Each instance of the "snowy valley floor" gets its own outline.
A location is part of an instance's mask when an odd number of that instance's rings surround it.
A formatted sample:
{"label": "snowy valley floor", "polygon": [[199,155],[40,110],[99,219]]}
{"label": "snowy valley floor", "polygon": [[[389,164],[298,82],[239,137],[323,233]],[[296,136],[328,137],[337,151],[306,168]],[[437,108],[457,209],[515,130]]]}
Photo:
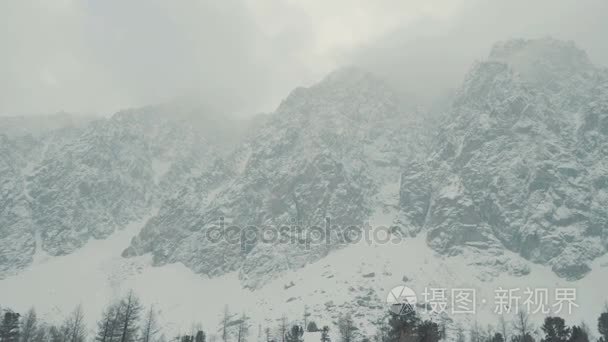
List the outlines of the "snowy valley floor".
{"label": "snowy valley floor", "polygon": [[213,334],[226,304],[233,313],[245,313],[252,318],[252,327],[275,327],[277,319],[284,315],[293,321],[301,319],[306,304],[313,316],[309,317],[320,325],[330,325],[340,313],[351,312],[365,333],[373,334],[374,330],[370,322],[386,310],[385,298],[393,287],[405,284],[418,292],[419,301],[424,287],[455,288],[475,288],[479,306],[476,317],[471,315],[453,316],[456,320],[466,324],[476,320],[481,323],[496,323],[497,317],[494,313],[494,290],[500,288],[537,288],[576,287],[578,297],[576,302],[580,307],[575,309],[571,316],[561,314],[571,324],[583,321],[594,327],[607,298],[604,284],[608,283],[608,257],[604,257],[594,263],[592,272],[582,280],[570,283],[559,278],[547,267],[530,264],[531,274],[521,277],[502,275],[490,281],[481,282],[463,257],[445,257],[437,255],[426,244],[423,236],[406,240],[398,245],[384,245],[370,246],[365,243],[349,246],[299,270],[286,273],[256,291],[243,288],[236,273],[212,279],[195,274],[181,264],[153,267],[149,256],[127,259],[120,257],[121,252],[142,226],[143,221],[131,225],[107,239],[91,241],[83,248],[68,256],[53,257],[37,254],[33,265],[21,273],[0,281],[0,303],[22,313],[33,304],[42,318],[51,322],[57,321],[79,304],[83,305],[89,326],[92,330],[105,305],[133,288],[146,305],[153,304],[161,311],[161,320],[168,335],[190,330],[193,324],[200,323]]}

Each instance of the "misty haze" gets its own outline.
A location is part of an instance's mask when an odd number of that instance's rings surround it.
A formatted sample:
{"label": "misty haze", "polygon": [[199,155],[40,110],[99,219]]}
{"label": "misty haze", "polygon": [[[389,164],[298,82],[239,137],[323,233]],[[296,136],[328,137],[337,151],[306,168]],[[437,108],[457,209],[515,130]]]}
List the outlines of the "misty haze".
{"label": "misty haze", "polygon": [[602,0],[562,1],[398,0],[185,0],[181,1],[4,0],[0,7],[0,154],[0,342],[608,342],[608,2]]}

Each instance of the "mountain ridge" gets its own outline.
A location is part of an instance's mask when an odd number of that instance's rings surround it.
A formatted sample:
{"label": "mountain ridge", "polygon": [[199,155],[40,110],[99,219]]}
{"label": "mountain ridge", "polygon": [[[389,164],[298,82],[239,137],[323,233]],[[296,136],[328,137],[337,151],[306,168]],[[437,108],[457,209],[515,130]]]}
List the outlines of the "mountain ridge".
{"label": "mountain ridge", "polygon": [[[495,44],[486,60],[474,64],[440,123],[413,103],[404,102],[386,83],[369,72],[352,67],[336,70],[311,87],[294,89],[273,112],[258,118],[250,125],[240,125],[221,115],[199,115],[207,110],[172,104],[122,111],[109,118],[45,133],[45,137],[4,138],[5,173],[11,184],[2,198],[6,213],[17,211],[21,216],[4,228],[5,241],[14,240],[26,254],[15,259],[15,251],[4,253],[4,273],[13,271],[5,265],[15,262],[17,271],[27,266],[37,247],[56,256],[73,252],[91,238],[103,238],[160,205],[159,211],[123,253],[126,258],[152,253],[155,265],[182,262],[196,272],[215,276],[238,270],[245,285],[254,289],[281,273],[323,258],[341,245],[317,246],[313,249],[255,242],[238,248],[208,244],[203,233],[223,218],[229,223],[262,227],[289,223],[322,224],[328,216],[340,228],[372,222],[392,227],[405,235],[428,234],[428,244],[443,255],[471,253],[481,258],[471,265],[488,269],[488,274],[529,272],[526,266],[505,256],[507,250],[516,252],[531,261],[549,265],[562,277],[578,279],[590,271],[588,263],[605,252],[605,171],[608,83],[606,70],[595,67],[574,43],[545,38],[534,40],[513,40]],[[12,153],[13,140],[26,152]],[[22,163],[29,157],[40,162]]]}

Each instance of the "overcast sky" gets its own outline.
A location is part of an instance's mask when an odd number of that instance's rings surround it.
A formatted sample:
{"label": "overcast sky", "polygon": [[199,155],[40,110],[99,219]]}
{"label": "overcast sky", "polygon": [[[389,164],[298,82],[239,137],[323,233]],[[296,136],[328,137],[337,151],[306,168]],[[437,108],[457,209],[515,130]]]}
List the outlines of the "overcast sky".
{"label": "overcast sky", "polygon": [[440,89],[454,87],[473,60],[484,58],[494,41],[517,37],[534,38],[550,35],[562,39],[573,40],[587,51],[595,64],[608,65],[607,20],[608,0],[469,0],[139,0],[1,0],[0,8],[0,115],[42,114],[63,111],[107,115],[121,108],[164,102],[182,96],[192,97],[223,111],[244,114],[273,110],[294,86],[309,85],[340,65],[361,64],[399,83],[405,91],[421,97],[436,93]]}

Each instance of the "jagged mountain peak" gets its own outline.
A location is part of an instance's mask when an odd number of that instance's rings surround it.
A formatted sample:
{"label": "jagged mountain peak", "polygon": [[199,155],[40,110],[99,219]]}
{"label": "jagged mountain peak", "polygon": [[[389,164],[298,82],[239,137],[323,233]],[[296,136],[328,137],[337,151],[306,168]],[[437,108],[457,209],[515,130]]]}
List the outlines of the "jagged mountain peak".
{"label": "jagged mountain peak", "polygon": [[[606,215],[594,209],[597,203],[604,203],[604,188],[597,185],[598,170],[604,170],[602,151],[598,148],[606,136],[586,129],[604,115],[597,105],[607,99],[605,74],[588,62],[587,55],[572,43],[547,38],[536,40],[515,40],[497,44],[488,61],[477,63],[468,74],[436,142],[436,149],[431,155],[431,169],[407,170],[402,180],[402,202],[405,208],[403,220],[427,227],[430,245],[443,253],[459,253],[472,246],[493,251],[509,249],[534,262],[550,265],[559,276],[569,279],[583,278],[591,269],[591,261],[607,252],[603,229]],[[578,136],[593,137],[587,140]],[[430,183],[428,187],[417,186]]]}
{"label": "jagged mountain peak", "polygon": [[548,37],[537,39],[515,39],[497,42],[493,45],[488,59],[496,60],[500,60],[509,62],[524,57],[530,59],[549,58],[554,62],[560,64],[568,64],[574,67],[587,66],[591,64],[585,51],[581,49],[572,41],[564,41]]}
{"label": "jagged mountain peak", "polygon": [[537,84],[542,84],[552,87],[556,82],[576,78],[587,78],[595,69],[585,51],[581,49],[573,42],[546,37],[538,39],[514,39],[496,43],[491,50],[488,61],[505,63],[521,76],[526,81]]}
{"label": "jagged mountain peak", "polygon": [[[21,142],[0,136],[0,179],[4,180],[0,200],[0,250],[0,276],[26,268],[42,255],[61,255],[80,250],[91,241],[122,234],[125,242],[112,248],[113,268],[104,263],[99,271],[110,273],[109,283],[116,284],[140,272],[157,272],[146,266],[181,267],[190,279],[201,280],[182,267],[213,278],[233,272],[238,286],[262,291],[266,284],[279,284],[290,307],[307,300],[291,295],[304,285],[282,287],[308,265],[314,270],[305,272],[310,284],[330,280],[332,286],[376,283],[381,285],[369,289],[372,306],[385,285],[400,282],[404,274],[416,284],[428,284],[452,274],[477,284],[507,272],[518,278],[542,269],[530,263],[549,266],[563,279],[582,279],[595,266],[592,261],[608,252],[606,241],[608,195],[606,155],[608,92],[608,77],[593,74],[594,68],[573,44],[552,39],[504,41],[496,45],[487,61],[477,63],[470,72],[430,152],[419,143],[437,132],[424,132],[411,123],[407,108],[386,83],[367,71],[353,67],[336,70],[311,87],[295,89],[275,112],[252,118],[246,136],[224,154],[222,143],[226,131],[238,137],[230,120],[214,123],[225,116],[185,105],[168,104],[123,111],[69,135],[42,153],[41,163],[25,167],[29,158],[17,154]],[[207,233],[221,218],[236,226],[270,228],[298,222],[306,226],[322,224],[328,216],[336,226],[334,233],[351,224],[391,225],[405,233],[422,235],[405,245],[356,246],[356,252],[336,260],[344,246],[339,240],[307,247],[299,243],[210,241]],[[457,272],[435,272],[434,260],[450,263],[456,259],[466,262]],[[336,278],[324,266],[353,264],[354,271]],[[144,228],[123,234],[125,225],[143,218]],[[420,247],[425,248],[424,261],[412,262]],[[315,294],[315,298],[326,298],[334,294]],[[136,234],[129,246],[125,240]]]}
{"label": "jagged mountain peak", "polygon": [[337,231],[351,225],[360,225],[376,216],[396,211],[399,175],[402,163],[412,149],[408,140],[414,130],[408,124],[408,115],[393,92],[380,80],[369,73],[355,68],[346,68],[332,73],[313,86],[294,90],[275,112],[264,118],[258,132],[242,143],[225,161],[221,170],[212,169],[184,185],[184,200],[167,201],[162,205],[158,216],[149,221],[124,255],[129,257],[152,252],[158,265],[180,261],[196,272],[214,276],[237,270],[246,286],[257,287],[284,271],[297,268],[323,257],[330,251],[341,246],[337,242],[312,248],[257,242],[242,250],[223,244],[212,243],[190,244],[193,239],[204,241],[206,231],[222,217],[232,224],[256,227],[277,226],[294,219],[305,225],[320,224],[329,216]]}
{"label": "jagged mountain peak", "polygon": [[[536,108],[541,120],[576,120],[575,115],[581,107],[593,102],[597,94],[596,87],[606,79],[606,71],[591,63],[585,51],[580,49],[572,41],[564,41],[551,38],[529,39],[517,39],[499,42],[494,45],[487,60],[475,62],[467,74],[453,101],[455,107],[467,106],[477,108],[474,112],[463,107],[459,117],[477,118],[478,111],[484,112],[519,114],[515,112],[519,106],[539,100],[547,109],[542,111]],[[538,102],[537,106],[527,107],[526,114],[534,113],[531,109],[540,105]],[[488,121],[480,120],[476,123],[484,123]],[[546,123],[555,126],[558,122],[550,123]]]}
{"label": "jagged mountain peak", "polygon": [[371,72],[356,66],[340,67],[327,75],[319,82],[319,86],[360,86],[363,84],[367,85],[371,84],[382,85],[383,87],[387,87],[382,79],[376,76]]}
{"label": "jagged mountain peak", "polygon": [[137,108],[132,108],[119,111],[113,115],[110,119],[116,122],[133,123],[140,124],[148,122],[155,124],[166,122],[188,122],[192,127],[200,126],[203,122],[218,121],[230,121],[234,119],[226,114],[202,105],[176,101],[164,103]]}
{"label": "jagged mountain peak", "polygon": [[329,74],[319,82],[309,87],[298,87],[292,91],[277,109],[277,113],[308,116],[312,114],[318,116],[330,116],[341,115],[351,120],[367,122],[371,120],[384,119],[399,112],[403,112],[405,105],[398,95],[382,80],[371,73],[355,67],[350,67],[339,69]]}

